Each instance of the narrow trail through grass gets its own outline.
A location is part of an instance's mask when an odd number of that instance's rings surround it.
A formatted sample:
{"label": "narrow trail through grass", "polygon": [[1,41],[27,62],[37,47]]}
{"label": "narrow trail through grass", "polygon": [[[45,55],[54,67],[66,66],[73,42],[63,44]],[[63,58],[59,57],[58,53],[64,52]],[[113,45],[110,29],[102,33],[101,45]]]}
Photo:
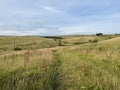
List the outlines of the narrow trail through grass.
{"label": "narrow trail through grass", "polygon": [[49,73],[48,78],[48,79],[45,83],[45,90],[61,90],[60,87],[61,89],[61,85],[62,83],[60,78],[61,76],[62,68],[61,67],[62,63],[60,58],[59,57],[58,53],[56,51],[53,53],[54,57],[54,58],[51,65],[50,64],[48,75]]}
{"label": "narrow trail through grass", "polygon": [[[51,51],[38,51],[33,53],[31,52],[27,53],[24,55],[19,56],[19,55],[10,56],[6,56],[6,58],[2,58],[0,66],[3,66],[1,67],[0,68],[0,90],[62,90],[61,87],[62,67],[61,68],[62,64],[60,57],[59,59],[59,54],[57,54],[56,50],[52,49]],[[7,63],[5,62],[8,62],[8,66],[4,65]],[[40,55],[38,56],[36,58],[36,55]],[[46,56],[43,55],[46,54]]]}

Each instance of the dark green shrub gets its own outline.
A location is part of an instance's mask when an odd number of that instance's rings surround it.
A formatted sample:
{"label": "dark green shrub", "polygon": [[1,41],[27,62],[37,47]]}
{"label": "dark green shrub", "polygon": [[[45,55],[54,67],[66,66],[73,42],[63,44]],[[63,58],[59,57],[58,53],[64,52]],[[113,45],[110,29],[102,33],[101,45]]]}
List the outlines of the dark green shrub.
{"label": "dark green shrub", "polygon": [[113,37],[108,37],[108,39],[111,39]]}
{"label": "dark green shrub", "polygon": [[91,42],[94,43],[99,42],[97,41],[99,40],[95,39]]}
{"label": "dark green shrub", "polygon": [[91,38],[88,42],[92,42]]}
{"label": "dark green shrub", "polygon": [[14,49],[15,51],[19,51],[23,49],[22,48],[16,47]]}
{"label": "dark green shrub", "polygon": [[95,43],[99,41],[96,39],[92,40],[88,40],[90,41],[88,42]]}
{"label": "dark green shrub", "polygon": [[76,42],[72,44],[75,44],[73,45],[85,44],[87,42]]}

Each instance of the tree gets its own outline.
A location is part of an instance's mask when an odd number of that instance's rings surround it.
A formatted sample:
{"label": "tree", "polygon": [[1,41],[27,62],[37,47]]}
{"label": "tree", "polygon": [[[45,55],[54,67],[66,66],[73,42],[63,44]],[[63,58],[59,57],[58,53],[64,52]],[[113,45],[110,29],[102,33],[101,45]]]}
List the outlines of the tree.
{"label": "tree", "polygon": [[96,33],[96,36],[102,36],[104,34],[100,33]]}

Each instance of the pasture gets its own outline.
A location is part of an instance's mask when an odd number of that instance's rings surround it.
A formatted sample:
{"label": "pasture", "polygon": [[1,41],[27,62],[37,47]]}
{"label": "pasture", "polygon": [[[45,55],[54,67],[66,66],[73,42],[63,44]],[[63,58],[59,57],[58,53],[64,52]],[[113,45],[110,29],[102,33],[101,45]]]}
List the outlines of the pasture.
{"label": "pasture", "polygon": [[[99,36],[90,35],[86,36],[61,36],[63,37],[62,42],[62,46],[59,46],[57,42],[52,38],[37,37],[33,36],[15,37],[0,37],[0,90],[120,90],[120,36],[118,35],[111,35]],[[17,47],[21,48],[23,50],[18,51],[14,51],[14,46]],[[15,41],[15,46],[14,43],[14,39]]]}

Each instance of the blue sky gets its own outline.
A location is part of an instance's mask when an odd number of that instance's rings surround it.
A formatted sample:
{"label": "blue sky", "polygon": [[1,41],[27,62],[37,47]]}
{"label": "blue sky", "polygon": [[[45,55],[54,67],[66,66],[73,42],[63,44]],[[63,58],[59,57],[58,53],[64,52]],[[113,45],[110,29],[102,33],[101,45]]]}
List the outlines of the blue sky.
{"label": "blue sky", "polygon": [[91,34],[99,32],[106,33],[120,33],[120,0],[0,0],[0,35],[60,35],[79,34]]}

